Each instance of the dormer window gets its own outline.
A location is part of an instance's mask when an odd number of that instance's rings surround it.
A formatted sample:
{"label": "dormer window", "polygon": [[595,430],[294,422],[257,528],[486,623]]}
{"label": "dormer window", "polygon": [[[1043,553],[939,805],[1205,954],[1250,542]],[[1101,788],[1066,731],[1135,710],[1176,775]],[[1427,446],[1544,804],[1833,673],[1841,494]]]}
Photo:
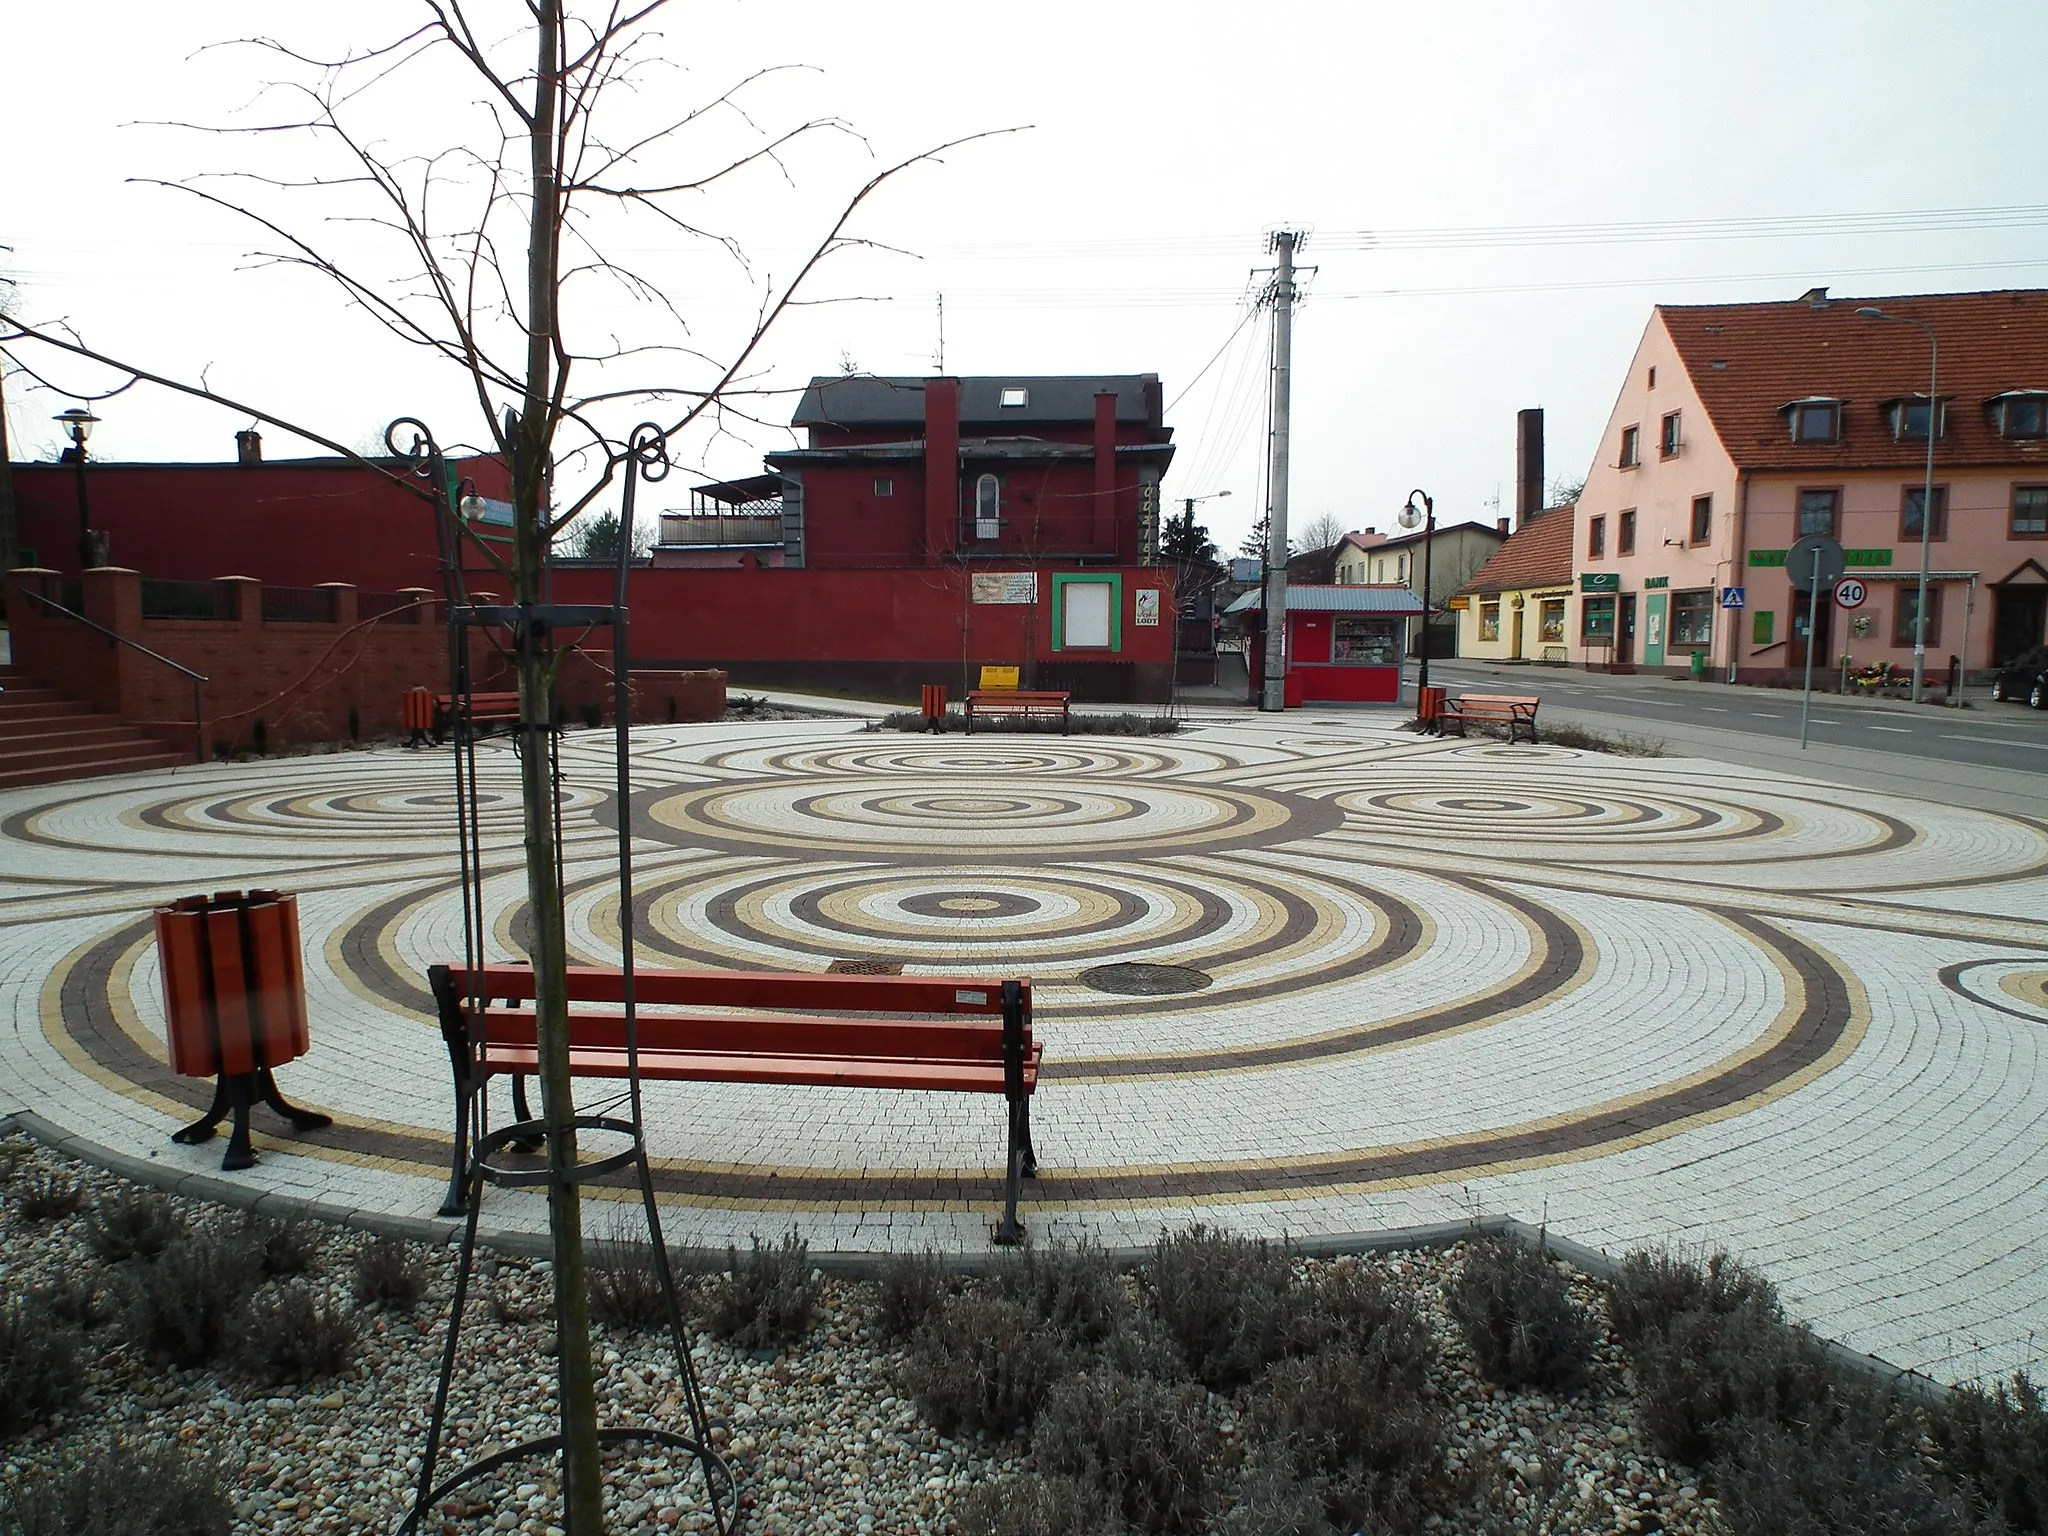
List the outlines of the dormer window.
{"label": "dormer window", "polygon": [[1017,408],[1024,408],[1028,406],[1028,390],[1021,386],[1007,386],[1000,389],[999,407],[1004,409]]}
{"label": "dormer window", "polygon": [[1792,439],[1795,443],[1814,444],[1837,442],[1840,437],[1842,401],[1821,396],[1788,403],[1783,409],[1790,426]]}
{"label": "dormer window", "polygon": [[2001,437],[2012,440],[2036,440],[2048,437],[2048,390],[2009,391],[1987,401],[1995,432]]}
{"label": "dormer window", "polygon": [[1896,441],[1927,441],[1930,416],[1934,416],[1936,438],[1946,436],[1947,412],[1946,400],[1937,401],[1938,414],[1930,410],[1929,399],[1923,395],[1884,402],[1883,411]]}

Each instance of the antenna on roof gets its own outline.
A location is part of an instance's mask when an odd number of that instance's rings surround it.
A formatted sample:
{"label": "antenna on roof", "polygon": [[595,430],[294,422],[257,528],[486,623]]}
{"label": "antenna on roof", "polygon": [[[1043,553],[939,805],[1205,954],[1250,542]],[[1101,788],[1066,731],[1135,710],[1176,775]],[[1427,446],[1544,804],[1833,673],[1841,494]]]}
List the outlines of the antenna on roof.
{"label": "antenna on roof", "polygon": [[939,376],[945,376],[944,348],[944,305],[943,292],[937,293],[937,342],[936,371]]}

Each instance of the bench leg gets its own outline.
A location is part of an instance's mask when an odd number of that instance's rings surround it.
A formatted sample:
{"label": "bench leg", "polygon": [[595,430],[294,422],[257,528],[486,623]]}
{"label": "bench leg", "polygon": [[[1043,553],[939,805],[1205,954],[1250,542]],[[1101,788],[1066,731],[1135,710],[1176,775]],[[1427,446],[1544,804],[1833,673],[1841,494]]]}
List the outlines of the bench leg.
{"label": "bench leg", "polygon": [[[535,1118],[530,1108],[526,1087],[526,1075],[516,1073],[513,1078],[513,1104],[515,1120],[528,1123]],[[540,1137],[527,1137],[511,1143],[513,1149],[523,1153],[530,1154],[540,1151],[544,1142]]]}
{"label": "bench leg", "polygon": [[1023,1244],[1027,1235],[1017,1215],[1021,1178],[1035,1175],[1035,1159],[1030,1152],[1026,1105],[1021,1101],[1010,1103],[1008,1110],[1009,1135],[1007,1147],[1004,1212],[991,1237],[997,1246],[1015,1246]]}
{"label": "bench leg", "polygon": [[1021,1101],[1018,1112],[1021,1123],[1021,1137],[1023,1156],[1022,1174],[1024,1178],[1036,1179],[1038,1172],[1038,1165],[1032,1140],[1030,1125],[1030,1101],[1027,1097]]}
{"label": "bench leg", "polygon": [[451,1048],[454,1064],[455,1121],[452,1146],[450,1182],[439,1213],[444,1216],[456,1216],[465,1213],[468,1178],[468,1155],[473,1100],[466,1061]]}

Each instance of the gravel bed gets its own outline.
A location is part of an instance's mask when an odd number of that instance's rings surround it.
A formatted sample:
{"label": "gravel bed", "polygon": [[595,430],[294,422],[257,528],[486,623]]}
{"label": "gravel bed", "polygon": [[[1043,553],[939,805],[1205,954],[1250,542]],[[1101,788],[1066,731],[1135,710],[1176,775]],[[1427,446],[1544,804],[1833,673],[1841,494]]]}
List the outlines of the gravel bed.
{"label": "gravel bed", "polygon": [[[235,1531],[283,1536],[393,1529],[411,1504],[456,1260],[452,1249],[419,1249],[430,1271],[426,1298],[411,1315],[357,1306],[349,1280],[361,1233],[313,1226],[319,1262],[302,1284],[354,1315],[361,1331],[353,1362],[338,1377],[283,1391],[256,1385],[226,1366],[184,1371],[151,1366],[124,1347],[118,1321],[88,1333],[88,1390],[73,1410],[0,1445],[0,1472],[11,1485],[34,1468],[113,1436],[168,1439],[216,1459],[236,1504]],[[720,1444],[740,1482],[748,1532],[947,1533],[953,1501],[971,1485],[1031,1468],[1023,1441],[942,1437],[922,1421],[900,1386],[901,1355],[876,1341],[871,1283],[815,1275],[813,1325],[802,1343],[780,1352],[738,1350],[702,1332],[693,1353]],[[1456,1252],[1415,1251],[1340,1262],[1379,1266],[1422,1302],[1443,1346],[1436,1385],[1448,1406],[1449,1459],[1490,1492],[1489,1531],[1719,1533],[1721,1522],[1685,1472],[1636,1443],[1621,1352],[1603,1341],[1588,1384],[1569,1400],[1505,1392],[1481,1380],[1442,1304],[1441,1287],[1457,1263]],[[449,1414],[447,1469],[513,1440],[554,1430],[548,1266],[516,1256],[483,1255],[463,1331],[465,1352]],[[0,1294],[11,1299],[60,1278],[112,1279],[85,1243],[92,1205],[131,1190],[116,1176],[65,1160],[17,1133],[0,1138],[0,1170],[15,1183],[44,1172],[78,1181],[88,1196],[77,1215],[29,1222],[11,1197],[0,1210]],[[659,1533],[707,1529],[700,1480],[686,1458],[621,1450],[607,1458],[608,1532]],[[661,1336],[599,1327],[595,1331],[604,1420],[684,1427],[676,1370]],[[465,1491],[427,1523],[435,1531],[557,1533],[553,1467],[542,1461]],[[234,1231],[243,1214],[193,1201],[175,1201],[195,1226]],[[1577,1299],[1601,1317],[1602,1288],[1575,1275]]]}

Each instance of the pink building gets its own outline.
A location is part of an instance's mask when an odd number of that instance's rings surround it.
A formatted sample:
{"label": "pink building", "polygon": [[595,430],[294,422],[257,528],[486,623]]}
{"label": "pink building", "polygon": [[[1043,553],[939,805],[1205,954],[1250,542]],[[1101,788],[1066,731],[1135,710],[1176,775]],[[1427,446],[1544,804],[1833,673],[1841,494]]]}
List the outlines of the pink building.
{"label": "pink building", "polygon": [[[1954,655],[1982,670],[2042,641],[2048,617],[2048,290],[1849,300],[1816,291],[1794,302],[1657,307],[1640,342],[1576,509],[1574,566],[1579,607],[1569,642],[1572,661],[1678,671],[1700,664],[1743,681],[1764,681],[1805,663],[1807,616],[1784,572],[1785,551],[1805,532],[1836,537],[1871,596],[1852,613],[1820,601],[1815,665],[1911,664],[1929,418],[1936,430],[1927,651],[1929,677],[1939,682]],[[1856,314],[1867,306],[1929,326],[1940,341],[1939,403],[1929,411],[1929,346],[1925,331]]]}

